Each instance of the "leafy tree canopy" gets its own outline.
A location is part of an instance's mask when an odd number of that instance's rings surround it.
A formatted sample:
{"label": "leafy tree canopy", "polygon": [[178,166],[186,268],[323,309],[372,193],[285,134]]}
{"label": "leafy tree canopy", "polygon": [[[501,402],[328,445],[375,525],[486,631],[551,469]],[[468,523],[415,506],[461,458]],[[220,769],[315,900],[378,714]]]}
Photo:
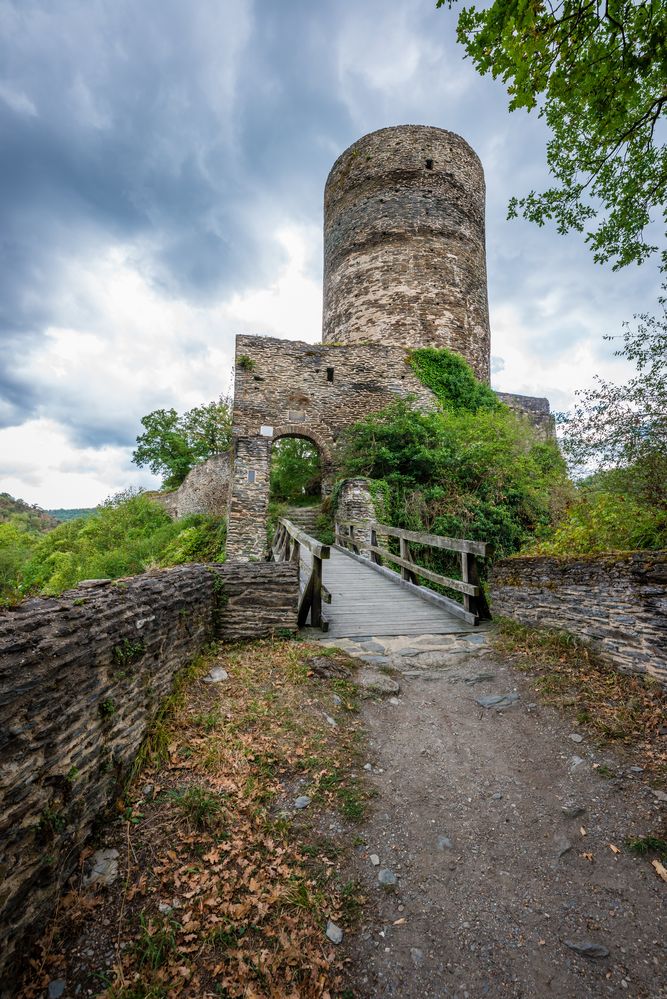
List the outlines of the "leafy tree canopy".
{"label": "leafy tree canopy", "polygon": [[270,487],[272,500],[283,502],[305,502],[320,495],[321,487],[321,473],[319,453],[316,447],[306,439],[289,437],[277,440],[273,446],[272,453]]}
{"label": "leafy tree canopy", "polygon": [[132,456],[132,461],[140,467],[148,466],[153,473],[163,476],[163,488],[172,489],[181,484],[192,467],[229,448],[231,436],[231,412],[228,400],[220,396],[219,401],[196,407],[179,416],[174,408],[156,410],[140,419],[145,432],[137,437],[137,447]]}
{"label": "leafy tree canopy", "polygon": [[[532,192],[510,202],[509,217],[522,213],[528,219],[542,226],[547,220],[555,222],[559,232],[584,231],[598,263],[612,260],[615,268],[644,261],[660,247],[646,240],[646,229],[657,208],[666,216],[667,146],[662,142],[667,107],[667,3],[663,0],[533,0],[496,0],[483,8],[465,7],[458,17],[457,36],[480,74],[492,73],[507,85],[511,110],[539,108],[552,134],[547,146],[547,161],[555,183],[543,193]],[[437,0],[437,6],[452,6],[457,0]],[[662,249],[662,268],[667,270],[667,250]]]}
{"label": "leafy tree canopy", "polygon": [[578,400],[572,412],[559,418],[564,431],[563,448],[572,464],[580,469],[596,467],[604,473],[604,490],[611,492],[626,492],[646,504],[667,510],[667,303],[661,298],[661,316],[639,316],[637,328],[625,323],[622,344],[615,354],[635,363],[636,373],[624,384],[619,385],[597,378],[594,388],[578,393]]}

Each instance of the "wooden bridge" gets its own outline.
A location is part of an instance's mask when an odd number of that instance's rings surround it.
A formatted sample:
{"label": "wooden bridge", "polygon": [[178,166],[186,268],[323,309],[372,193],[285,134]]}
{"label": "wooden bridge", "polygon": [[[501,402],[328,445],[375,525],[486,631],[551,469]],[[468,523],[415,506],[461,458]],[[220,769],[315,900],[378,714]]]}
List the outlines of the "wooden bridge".
{"label": "wooden bridge", "polygon": [[[339,522],[336,526],[337,545],[324,545],[287,519],[280,519],[273,541],[271,553],[272,560],[298,562],[300,569],[300,587],[299,626],[320,627],[333,637],[441,634],[467,631],[490,616],[479,580],[476,557],[486,555],[488,546],[484,543],[407,531],[386,525]],[[461,562],[461,580],[447,577],[419,565],[412,557],[410,543],[458,552]],[[462,603],[422,585],[422,579],[461,593]],[[400,556],[377,542],[389,537],[399,540]],[[355,533],[360,527],[370,534],[370,545],[361,545]],[[400,567],[400,573],[388,568],[384,562],[392,562]]]}

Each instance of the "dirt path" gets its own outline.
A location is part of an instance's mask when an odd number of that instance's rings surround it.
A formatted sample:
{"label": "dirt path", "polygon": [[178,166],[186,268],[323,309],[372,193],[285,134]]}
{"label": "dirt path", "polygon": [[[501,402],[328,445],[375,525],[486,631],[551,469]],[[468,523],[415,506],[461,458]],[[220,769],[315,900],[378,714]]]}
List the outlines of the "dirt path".
{"label": "dirt path", "polygon": [[[461,639],[377,640],[337,643],[353,654],[367,655],[374,667],[399,669],[400,696],[364,702],[363,716],[369,735],[369,775],[378,795],[371,817],[361,830],[366,845],[358,847],[354,865],[369,898],[359,932],[346,936],[351,994],[361,997],[557,997],[561,999],[618,996],[657,998],[667,996],[666,884],[661,881],[647,858],[633,856],[624,846],[625,838],[657,832],[664,806],[641,773],[634,772],[610,751],[570,739],[577,732],[552,709],[536,706],[528,680],[494,658],[481,635]],[[484,708],[475,701],[483,695],[519,694],[510,707]],[[567,944],[600,945],[609,956],[581,957]],[[398,878],[395,887],[381,887],[377,875],[388,868]],[[563,813],[570,807],[586,810],[572,818]],[[484,673],[494,678],[469,683]]]}

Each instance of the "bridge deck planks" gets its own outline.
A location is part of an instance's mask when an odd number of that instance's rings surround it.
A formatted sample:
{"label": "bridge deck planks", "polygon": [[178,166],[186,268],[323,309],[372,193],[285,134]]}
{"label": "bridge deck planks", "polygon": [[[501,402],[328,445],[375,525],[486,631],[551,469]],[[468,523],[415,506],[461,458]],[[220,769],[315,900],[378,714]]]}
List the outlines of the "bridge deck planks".
{"label": "bridge deck planks", "polygon": [[[458,633],[473,630],[471,626],[448,612],[428,602],[372,569],[365,566],[332,546],[329,560],[323,561],[323,582],[332,595],[332,602],[322,609],[329,623],[328,636],[335,638],[374,635],[410,635]],[[303,552],[301,577],[307,579],[310,560],[309,553]]]}

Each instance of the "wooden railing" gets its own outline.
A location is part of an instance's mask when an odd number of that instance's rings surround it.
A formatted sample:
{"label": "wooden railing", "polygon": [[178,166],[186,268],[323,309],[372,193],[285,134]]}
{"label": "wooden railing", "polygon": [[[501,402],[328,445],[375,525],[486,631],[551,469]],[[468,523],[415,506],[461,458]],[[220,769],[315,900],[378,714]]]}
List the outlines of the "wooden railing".
{"label": "wooden railing", "polygon": [[[335,534],[337,543],[359,555],[362,549],[370,554],[370,561],[381,566],[384,559],[400,566],[400,575],[403,580],[420,586],[420,577],[448,589],[460,592],[463,596],[463,608],[479,620],[490,619],[491,615],[480,581],[477,556],[486,557],[490,546],[483,542],[451,538],[406,530],[379,523],[354,521],[341,521],[336,523]],[[460,553],[461,579],[451,578],[419,565],[415,560],[410,548],[410,542],[434,548]],[[395,554],[378,544],[378,536],[399,539],[400,555]],[[456,607],[462,606],[449,598],[443,598]],[[367,537],[363,540],[359,534],[361,529]]]}
{"label": "wooden railing", "polygon": [[322,582],[322,561],[330,558],[330,547],[317,541],[287,519],[283,518],[278,521],[278,525],[271,546],[271,559],[276,562],[295,562],[299,567],[300,574],[304,563],[302,556],[302,549],[309,551],[311,558],[310,575],[301,589],[298,613],[298,627],[304,627],[310,613],[310,622],[313,627],[319,627],[326,631],[328,626],[322,614],[322,602],[331,603],[331,595]]}

